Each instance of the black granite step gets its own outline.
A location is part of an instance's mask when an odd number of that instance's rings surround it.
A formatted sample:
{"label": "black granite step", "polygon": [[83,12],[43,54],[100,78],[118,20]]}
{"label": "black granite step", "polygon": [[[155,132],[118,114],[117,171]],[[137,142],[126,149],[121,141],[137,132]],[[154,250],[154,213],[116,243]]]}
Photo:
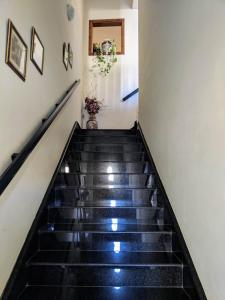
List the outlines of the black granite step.
{"label": "black granite step", "polygon": [[172,233],[172,229],[171,225],[160,225],[138,224],[123,224],[119,223],[113,219],[111,219],[111,223],[97,224],[74,223],[67,224],[49,223],[43,226],[38,230],[40,234],[44,233],[65,232],[73,232],[102,233],[111,233],[116,231],[112,228],[112,224],[117,224],[117,233],[124,233],[128,234],[137,233],[151,233],[170,234]]}
{"label": "black granite step", "polygon": [[114,251],[115,253],[124,252],[137,252],[135,251],[144,252],[172,252],[172,232],[158,232],[136,233],[123,233],[119,233],[115,232],[111,233],[97,232],[78,232],[54,231],[52,232],[43,232],[40,236],[40,250],[56,250],[58,251],[62,250],[73,251]]}
{"label": "black granite step", "polygon": [[119,253],[107,251],[80,251],[38,251],[27,263],[28,266],[89,266],[87,267],[94,266],[121,267],[131,267],[150,266],[161,267],[168,266],[166,267],[180,266],[181,262],[173,253],[165,252],[121,252]]}
{"label": "black granite step", "polygon": [[101,197],[101,192],[104,191],[108,191],[108,192],[112,191],[113,193],[121,191],[119,192],[122,194],[126,194],[127,192],[136,190],[137,191],[148,191],[152,192],[152,193],[156,191],[160,192],[160,191],[157,186],[157,188],[140,187],[134,186],[115,185],[111,184],[103,184],[96,187],[81,187],[77,185],[77,186],[58,185],[55,186],[55,190],[87,190],[98,191],[98,192]]}
{"label": "black granite step", "polygon": [[163,197],[158,189],[99,189],[72,188],[66,187],[55,187],[55,203],[63,203],[61,202],[69,203],[75,203],[80,200],[81,201],[109,201],[113,200],[118,201],[138,201],[139,203],[143,202],[151,203],[153,207],[159,206],[163,206]]}
{"label": "black granite step", "polygon": [[143,151],[143,147],[142,143],[125,143],[121,144],[111,143],[106,144],[102,143],[90,143],[80,142],[76,142],[76,139],[74,139],[74,140],[70,146],[70,150],[71,149],[79,151],[93,151],[113,153],[116,152],[136,152]]}
{"label": "black granite step", "polygon": [[109,144],[115,143],[113,144],[128,143],[140,143],[141,141],[140,137],[136,136],[129,136],[125,135],[117,136],[110,136],[106,135],[102,136],[91,136],[77,135],[71,139],[75,142],[95,143],[102,143],[106,144],[111,143]]}
{"label": "black granite step", "polygon": [[177,263],[168,264],[170,263],[156,265],[156,264],[145,266],[120,266],[120,264],[115,264],[114,266],[96,265],[91,266],[85,265],[81,266],[72,264],[68,265],[64,264],[53,264],[37,263],[34,265],[30,265],[28,269],[28,285],[36,285],[65,286],[76,287],[80,286],[93,287],[107,287],[112,286],[123,287],[127,286],[144,287],[182,287],[183,266]]}
{"label": "black granite step", "polygon": [[[100,300],[195,300],[199,300],[187,278],[187,266],[174,228],[164,202],[164,194],[159,187],[154,168],[147,155],[139,132],[135,130],[88,130],[78,129],[73,136],[51,192],[42,217],[36,230],[30,251],[26,256],[20,277],[9,300]],[[187,285],[190,289],[190,295],[182,288]]]}
{"label": "black granite step", "polygon": [[73,196],[73,198],[63,199],[62,200],[58,199],[53,201],[49,205],[49,207],[77,207],[153,207],[158,206],[157,203],[149,200],[84,200],[75,199]]}
{"label": "black granite step", "polygon": [[95,219],[95,220],[109,218],[117,219],[120,218],[128,220],[147,220],[151,224],[162,224],[164,217],[164,208],[158,207],[119,207],[121,208],[113,207],[87,207],[77,208],[65,207],[61,208],[49,207],[48,212],[48,219],[50,223],[65,222],[65,223],[72,222],[69,220],[80,220],[80,219],[84,220]]}
{"label": "black granite step", "polygon": [[72,151],[69,151],[66,157],[66,160],[86,161],[93,161],[114,162],[142,162],[146,161],[146,154],[143,152],[116,152],[112,153],[108,152],[94,152],[76,151],[70,150]]}
{"label": "black granite step", "polygon": [[62,173],[58,175],[56,181],[56,185],[71,186],[90,187],[103,187],[112,186],[117,187],[115,186],[129,187],[152,188],[156,188],[155,179],[154,174],[146,175],[148,174],[111,174],[113,173],[105,174],[80,174]]}
{"label": "black granite step", "polygon": [[55,189],[70,189],[74,190],[78,189],[97,190],[99,194],[101,194],[101,190],[114,190],[112,191],[118,190],[122,191],[123,190],[149,190],[153,192],[154,191],[158,189],[156,188],[152,188],[143,186],[143,187],[138,186],[134,185],[131,186],[127,185],[117,184],[119,185],[113,184],[103,184],[96,186],[84,186],[84,187],[77,185],[67,185],[61,184],[63,185],[56,185]]}
{"label": "black granite step", "polygon": [[43,227],[39,231],[40,249],[45,250],[67,250],[74,251],[78,250],[83,251],[111,251],[118,252],[127,251],[168,252],[172,252],[172,244],[173,232],[171,226],[167,225],[156,226],[141,224],[125,224],[117,223],[111,219],[111,223],[97,224],[49,224]]}
{"label": "black granite step", "polygon": [[38,286],[30,286],[25,288],[24,292],[22,294],[19,298],[19,300],[46,300],[44,299],[53,300],[106,300],[167,300],[190,300],[190,299],[182,288],[150,288],[118,287],[79,287],[75,288],[71,287],[60,287]]}
{"label": "black granite step", "polygon": [[170,222],[164,220],[159,219],[158,222],[151,222],[151,220],[145,219],[119,218],[106,218],[100,217],[102,218],[98,218],[82,219],[84,218],[78,219],[61,219],[56,222],[51,222],[50,224],[54,223],[55,224],[75,224],[73,223],[80,224],[112,224],[112,220],[117,220],[118,224],[122,224],[127,225],[131,224],[138,225],[171,225]]}
{"label": "black granite step", "polygon": [[117,129],[118,130],[110,129],[105,129],[92,130],[82,129],[77,131],[75,137],[78,133],[78,135],[91,136],[122,136],[126,135],[131,136],[137,136],[138,134],[138,132],[136,131],[127,130],[123,130]]}
{"label": "black granite step", "polygon": [[153,168],[151,167],[150,163],[146,162],[99,162],[89,161],[85,162],[81,161],[73,161],[69,160],[71,161],[67,161],[62,165],[61,172],[71,173],[75,173],[79,172],[84,173],[135,173],[141,174],[142,173],[148,174],[153,172]]}

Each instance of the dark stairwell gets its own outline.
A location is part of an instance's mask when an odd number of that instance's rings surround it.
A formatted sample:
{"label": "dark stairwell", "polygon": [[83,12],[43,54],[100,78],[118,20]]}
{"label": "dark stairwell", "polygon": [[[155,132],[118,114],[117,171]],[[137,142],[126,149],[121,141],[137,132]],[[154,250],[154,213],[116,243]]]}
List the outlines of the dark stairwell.
{"label": "dark stairwell", "polygon": [[138,299],[161,300],[191,300],[203,299],[198,293],[192,282],[191,275],[192,264],[187,261],[187,254],[183,253],[184,246],[179,241],[179,233],[167,199],[150,156],[146,148],[140,132],[136,127],[130,130],[96,130],[90,131],[77,128],[73,134],[57,174],[54,178],[29,235],[24,249],[20,257],[4,295],[3,299],[37,300],[50,299],[48,300],[97,299],[107,300],[114,299],[133,300]]}

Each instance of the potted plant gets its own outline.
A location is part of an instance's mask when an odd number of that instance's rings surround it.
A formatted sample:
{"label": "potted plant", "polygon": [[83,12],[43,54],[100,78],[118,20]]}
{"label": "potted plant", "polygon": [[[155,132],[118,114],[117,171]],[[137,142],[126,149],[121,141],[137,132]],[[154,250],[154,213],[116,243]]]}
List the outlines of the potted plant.
{"label": "potted plant", "polygon": [[87,129],[98,129],[98,124],[96,118],[96,114],[98,113],[102,106],[102,103],[99,101],[94,97],[92,98],[86,97],[85,102],[85,111],[86,109],[89,115],[89,120],[88,120],[86,125]]}

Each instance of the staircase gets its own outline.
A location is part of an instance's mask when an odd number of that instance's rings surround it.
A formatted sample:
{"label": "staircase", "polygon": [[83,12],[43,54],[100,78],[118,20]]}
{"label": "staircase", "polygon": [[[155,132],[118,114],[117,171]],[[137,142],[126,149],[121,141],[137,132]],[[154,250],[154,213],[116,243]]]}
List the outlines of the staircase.
{"label": "staircase", "polygon": [[126,300],[148,299],[153,300],[195,300],[199,299],[190,287],[186,288],[186,271],[187,267],[168,211],[165,207],[164,197],[157,185],[156,176],[152,164],[147,156],[139,130],[83,130],[79,129],[74,133],[52,190],[35,234],[25,263],[16,280],[16,294],[7,299],[32,300],[113,300],[117,299]]}

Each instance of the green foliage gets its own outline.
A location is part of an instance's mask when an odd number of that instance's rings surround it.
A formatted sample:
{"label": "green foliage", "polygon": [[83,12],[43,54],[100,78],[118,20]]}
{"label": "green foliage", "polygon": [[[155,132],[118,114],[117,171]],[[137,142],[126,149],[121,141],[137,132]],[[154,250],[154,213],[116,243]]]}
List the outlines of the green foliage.
{"label": "green foliage", "polygon": [[93,68],[97,68],[98,66],[101,75],[106,76],[110,73],[110,71],[115,63],[118,61],[116,53],[116,45],[114,41],[113,41],[112,45],[109,50],[108,54],[103,53],[102,49],[100,45],[101,44],[96,44],[94,50],[94,63]]}

